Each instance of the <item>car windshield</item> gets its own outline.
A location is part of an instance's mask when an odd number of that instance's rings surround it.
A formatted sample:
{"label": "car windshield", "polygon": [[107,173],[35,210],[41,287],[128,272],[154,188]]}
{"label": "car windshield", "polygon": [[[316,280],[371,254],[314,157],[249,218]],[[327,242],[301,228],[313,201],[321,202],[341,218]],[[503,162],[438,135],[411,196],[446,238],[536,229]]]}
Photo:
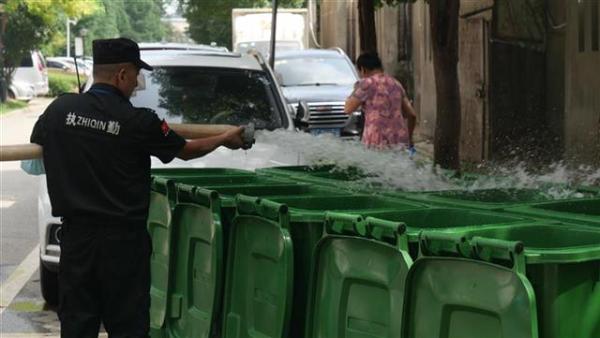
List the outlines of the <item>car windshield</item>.
{"label": "car windshield", "polygon": [[253,122],[257,128],[270,130],[282,127],[282,119],[273,95],[272,89],[265,73],[258,71],[187,67],[155,67],[152,72],[142,71],[144,79],[141,89],[136,91],[130,99],[134,106],[151,108],[162,118],[174,123],[222,124],[243,125]]}
{"label": "car windshield", "polygon": [[275,70],[280,76],[282,86],[334,85],[351,85],[357,80],[351,65],[344,58],[324,57],[300,57],[296,58],[277,59],[275,63]]}

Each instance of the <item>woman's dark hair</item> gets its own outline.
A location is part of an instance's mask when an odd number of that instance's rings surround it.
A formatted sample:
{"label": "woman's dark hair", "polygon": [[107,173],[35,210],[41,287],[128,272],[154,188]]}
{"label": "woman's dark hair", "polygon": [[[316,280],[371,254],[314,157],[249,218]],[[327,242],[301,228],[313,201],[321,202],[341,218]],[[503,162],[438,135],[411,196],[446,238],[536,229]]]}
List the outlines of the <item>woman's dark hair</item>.
{"label": "woman's dark hair", "polygon": [[356,63],[358,69],[364,69],[369,70],[382,69],[382,63],[377,53],[373,52],[364,52],[357,58]]}

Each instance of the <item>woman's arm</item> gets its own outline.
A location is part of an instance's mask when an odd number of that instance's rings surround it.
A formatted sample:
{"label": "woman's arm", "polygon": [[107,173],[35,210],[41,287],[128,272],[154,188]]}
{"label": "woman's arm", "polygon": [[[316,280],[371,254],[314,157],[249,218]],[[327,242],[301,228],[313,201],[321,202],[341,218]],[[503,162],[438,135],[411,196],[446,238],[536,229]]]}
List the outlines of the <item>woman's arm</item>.
{"label": "woman's arm", "polygon": [[362,103],[359,99],[352,95],[346,99],[344,108],[344,112],[349,115],[356,111],[361,105]]}

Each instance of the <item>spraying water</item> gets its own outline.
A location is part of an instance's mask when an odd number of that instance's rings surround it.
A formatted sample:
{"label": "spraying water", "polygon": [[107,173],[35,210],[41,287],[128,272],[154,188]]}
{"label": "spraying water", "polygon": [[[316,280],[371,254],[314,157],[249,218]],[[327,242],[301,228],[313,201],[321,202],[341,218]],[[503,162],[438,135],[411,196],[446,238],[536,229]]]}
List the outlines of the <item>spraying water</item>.
{"label": "spraying water", "polygon": [[262,131],[257,133],[257,140],[271,144],[276,144],[283,148],[299,154],[302,162],[309,166],[317,166],[327,164],[334,164],[334,171],[345,172],[351,169],[358,169],[363,175],[354,183],[379,189],[410,191],[429,191],[460,190],[471,191],[485,189],[537,189],[549,199],[555,199],[585,197],[582,193],[574,189],[575,185],[592,185],[600,183],[600,168],[582,167],[572,170],[563,163],[552,164],[544,173],[534,173],[524,164],[505,166],[498,166],[485,170],[487,175],[469,175],[459,178],[453,177],[451,172],[433,168],[432,161],[420,155],[412,160],[404,149],[398,149],[378,151],[365,148],[359,141],[348,141],[326,134],[316,136],[306,133],[279,131],[268,132]]}

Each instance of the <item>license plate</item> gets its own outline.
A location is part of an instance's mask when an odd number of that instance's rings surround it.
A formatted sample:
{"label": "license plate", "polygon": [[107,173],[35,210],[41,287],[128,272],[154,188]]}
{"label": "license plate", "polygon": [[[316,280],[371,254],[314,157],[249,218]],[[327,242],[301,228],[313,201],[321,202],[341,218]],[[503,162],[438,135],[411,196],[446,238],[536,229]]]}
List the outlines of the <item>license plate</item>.
{"label": "license plate", "polygon": [[313,135],[328,134],[332,134],[339,137],[341,134],[341,129],[339,128],[313,128],[315,129],[310,129],[310,133]]}

